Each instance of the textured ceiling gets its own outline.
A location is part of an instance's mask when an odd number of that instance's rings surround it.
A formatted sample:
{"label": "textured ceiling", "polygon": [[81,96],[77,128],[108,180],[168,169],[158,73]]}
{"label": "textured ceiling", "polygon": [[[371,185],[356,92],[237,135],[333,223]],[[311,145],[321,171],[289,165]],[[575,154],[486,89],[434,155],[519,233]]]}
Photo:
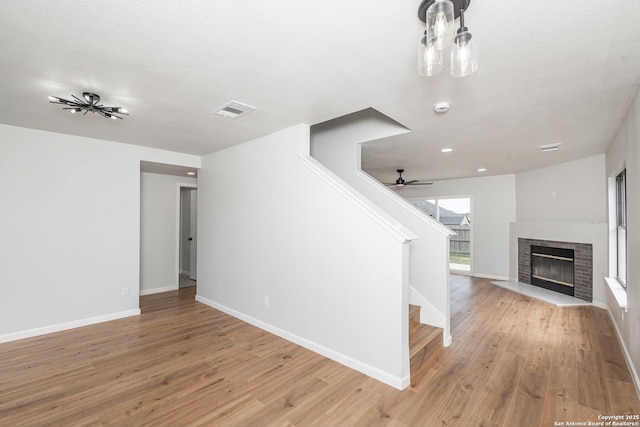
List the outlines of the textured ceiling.
{"label": "textured ceiling", "polygon": [[[194,154],[207,154],[302,122],[312,125],[372,106],[412,130],[406,134],[365,144],[362,168],[384,181],[395,180],[395,169],[404,166],[406,179],[430,180],[475,176],[477,167],[487,167],[487,174],[512,173],[604,152],[614,137],[640,84],[640,47],[635,36],[640,24],[640,3],[636,0],[540,0],[536,1],[474,0],[464,17],[480,48],[479,72],[467,78],[455,79],[445,72],[428,80],[417,75],[416,45],[423,26],[416,16],[418,0],[226,1],[194,0],[187,2],[148,0],[99,2],[60,0],[0,0],[0,93],[5,101],[0,106],[0,123],[136,144]],[[126,107],[132,114],[121,121],[68,114],[46,100],[47,95],[65,97],[85,91],[98,92],[105,104]],[[232,99],[258,107],[241,119],[225,119],[210,113]],[[560,151],[538,154],[537,145],[562,142]],[[432,105],[441,101],[451,102],[450,112],[436,116]],[[444,145],[455,149],[446,155],[439,152]]]}

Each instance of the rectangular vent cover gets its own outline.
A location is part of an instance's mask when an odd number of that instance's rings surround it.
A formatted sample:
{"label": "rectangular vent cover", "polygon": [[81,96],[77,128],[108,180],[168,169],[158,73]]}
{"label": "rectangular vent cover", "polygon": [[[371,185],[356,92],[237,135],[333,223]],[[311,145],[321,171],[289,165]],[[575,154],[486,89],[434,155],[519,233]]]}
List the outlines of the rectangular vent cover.
{"label": "rectangular vent cover", "polygon": [[559,150],[561,144],[559,143],[552,143],[554,144],[540,145],[539,147],[539,151],[542,152],[547,152]]}
{"label": "rectangular vent cover", "polygon": [[231,101],[213,112],[215,114],[222,116],[226,118],[237,118],[242,116],[256,109],[255,107],[235,101]]}

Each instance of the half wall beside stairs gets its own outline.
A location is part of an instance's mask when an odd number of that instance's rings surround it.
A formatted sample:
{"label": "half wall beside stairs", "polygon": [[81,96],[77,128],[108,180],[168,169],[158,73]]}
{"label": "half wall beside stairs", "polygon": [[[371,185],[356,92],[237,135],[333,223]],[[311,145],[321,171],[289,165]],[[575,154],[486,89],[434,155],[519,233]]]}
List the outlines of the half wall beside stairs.
{"label": "half wall beside stairs", "polygon": [[270,135],[205,156],[199,174],[199,219],[198,300],[326,356],[400,389],[409,385],[408,315],[409,243],[414,235],[309,155],[309,126],[299,125]]}
{"label": "half wall beside stairs", "polygon": [[450,323],[449,280],[449,238],[454,234],[451,230],[424,214],[396,193],[383,185],[360,169],[360,144],[373,140],[409,132],[405,127],[373,109],[368,109],[313,126],[311,136],[311,151],[313,156],[396,220],[417,235],[418,239],[411,241],[409,273],[410,291],[410,302],[421,307],[420,321],[443,329],[443,345],[448,346],[451,342]]}

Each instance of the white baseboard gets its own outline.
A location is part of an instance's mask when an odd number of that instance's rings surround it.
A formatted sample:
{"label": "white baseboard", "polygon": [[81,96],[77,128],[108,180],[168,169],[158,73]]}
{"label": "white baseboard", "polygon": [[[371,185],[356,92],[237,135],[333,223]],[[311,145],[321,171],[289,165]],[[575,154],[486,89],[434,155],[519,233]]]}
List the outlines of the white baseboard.
{"label": "white baseboard", "polygon": [[608,305],[604,303],[597,301],[592,301],[592,305],[594,306],[608,311],[609,309]]}
{"label": "white baseboard", "polygon": [[123,318],[133,316],[140,315],[140,308],[136,309],[99,316],[68,322],[22,331],[0,335],[0,343],[8,342],[47,334],[62,331],[90,325]]}
{"label": "white baseboard", "polygon": [[443,333],[443,346],[445,347],[449,347],[452,343],[452,336],[450,335],[446,335],[446,337]]}
{"label": "white baseboard", "polygon": [[408,374],[404,377],[399,377],[388,373],[379,369],[366,364],[314,342],[291,333],[220,304],[200,296],[196,294],[196,300],[200,302],[257,327],[310,350],[353,369],[393,387],[401,390],[407,387],[410,383],[410,379]]}
{"label": "white baseboard", "polygon": [[630,354],[627,348],[624,340],[613,315],[609,307],[605,305],[605,309],[609,315],[610,319],[613,324],[619,341],[623,350],[627,365],[631,373],[638,396],[640,399],[640,378],[636,369],[634,365]]}
{"label": "white baseboard", "polygon": [[159,293],[171,291],[180,289],[179,288],[176,284],[176,286],[172,286],[157,288],[142,290],[141,289],[139,295],[141,296]]}
{"label": "white baseboard", "polygon": [[474,277],[490,279],[491,280],[508,281],[511,279],[507,276],[491,275],[490,275],[478,273],[474,273],[473,275]]}

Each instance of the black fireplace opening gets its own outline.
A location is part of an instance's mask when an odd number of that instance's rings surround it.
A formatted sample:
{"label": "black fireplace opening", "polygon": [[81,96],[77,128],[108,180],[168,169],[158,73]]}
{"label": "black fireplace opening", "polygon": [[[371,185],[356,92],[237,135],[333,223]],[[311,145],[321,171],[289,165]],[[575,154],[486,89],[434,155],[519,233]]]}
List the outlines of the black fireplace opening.
{"label": "black fireplace opening", "polygon": [[574,296],[574,277],[575,273],[574,250],[570,249],[531,245],[531,284],[568,295]]}

